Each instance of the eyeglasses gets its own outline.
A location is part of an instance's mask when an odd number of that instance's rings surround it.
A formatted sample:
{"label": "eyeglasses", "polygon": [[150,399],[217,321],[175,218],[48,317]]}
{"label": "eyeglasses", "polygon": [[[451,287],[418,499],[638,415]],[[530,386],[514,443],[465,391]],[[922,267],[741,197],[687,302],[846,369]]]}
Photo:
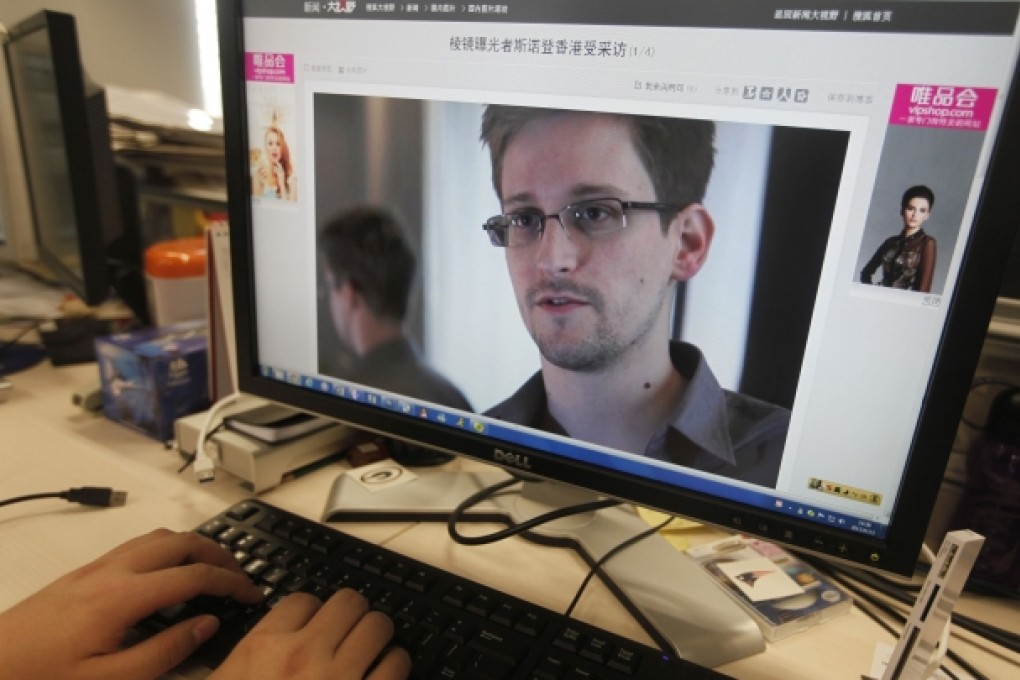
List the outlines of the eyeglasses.
{"label": "eyeglasses", "polygon": [[664,213],[677,213],[689,206],[676,204],[624,201],[614,198],[599,198],[582,201],[568,205],[556,213],[547,215],[536,209],[526,209],[489,218],[482,226],[487,233],[493,246],[511,248],[532,245],[538,242],[545,230],[546,222],[549,218],[557,218],[569,240],[572,233],[581,235],[584,241],[628,227],[627,212],[634,210],[646,210]]}

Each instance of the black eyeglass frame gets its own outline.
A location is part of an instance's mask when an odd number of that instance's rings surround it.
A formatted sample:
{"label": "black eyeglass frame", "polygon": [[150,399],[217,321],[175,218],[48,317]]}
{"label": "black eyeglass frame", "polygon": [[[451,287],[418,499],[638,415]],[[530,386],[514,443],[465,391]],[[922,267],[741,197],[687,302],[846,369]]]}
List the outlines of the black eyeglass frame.
{"label": "black eyeglass frame", "polygon": [[[683,205],[657,202],[626,201],[613,197],[603,197],[582,200],[570,204],[553,214],[544,214],[536,209],[528,209],[494,216],[485,221],[481,227],[488,233],[492,245],[498,247],[519,247],[533,244],[538,242],[545,230],[547,219],[556,218],[570,239],[570,234],[563,216],[580,207],[612,201],[620,206],[621,225],[608,230],[591,232],[578,227],[578,218],[568,219],[574,230],[589,239],[622,230],[628,227],[626,213],[631,210],[645,210],[675,214],[689,207],[690,203]],[[514,246],[508,244],[509,230],[517,219],[525,216],[539,219],[538,228],[533,230],[535,238],[525,243]]]}

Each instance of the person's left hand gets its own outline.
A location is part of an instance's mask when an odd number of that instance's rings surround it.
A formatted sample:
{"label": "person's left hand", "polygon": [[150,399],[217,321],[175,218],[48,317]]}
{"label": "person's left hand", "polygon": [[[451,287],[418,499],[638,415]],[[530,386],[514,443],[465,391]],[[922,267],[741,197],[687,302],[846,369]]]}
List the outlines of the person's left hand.
{"label": "person's left hand", "polygon": [[148,680],[174,668],[217,631],[220,623],[211,615],[195,616],[134,645],[123,647],[126,635],[138,621],[162,608],[177,604],[201,594],[229,596],[246,603],[257,603],[263,596],[242,571],[232,556],[212,541],[192,533],[178,533],[162,529],[128,541],[102,557],[58,579],[0,616],[0,675],[13,678],[50,678],[64,680]]}
{"label": "person's left hand", "polygon": [[405,650],[391,645],[394,628],[393,621],[379,611],[370,611],[368,600],[349,588],[337,592],[324,603],[306,593],[294,593],[282,600],[241,640],[209,680],[285,680],[291,678],[306,680],[404,680],[411,672],[411,658]]}

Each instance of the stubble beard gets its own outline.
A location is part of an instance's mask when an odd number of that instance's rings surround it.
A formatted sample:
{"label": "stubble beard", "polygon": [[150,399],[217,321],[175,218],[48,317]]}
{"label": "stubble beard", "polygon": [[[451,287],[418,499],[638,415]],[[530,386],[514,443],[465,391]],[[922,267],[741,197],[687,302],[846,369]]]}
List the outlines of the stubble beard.
{"label": "stubble beard", "polygon": [[595,323],[592,331],[580,338],[561,336],[570,332],[569,325],[579,323],[576,319],[550,320],[554,328],[543,333],[538,332],[535,324],[529,324],[528,330],[545,361],[560,369],[589,374],[603,372],[612,366],[632,347],[645,338],[655,325],[664,293],[659,293],[659,304],[653,306],[632,335],[623,338],[607,314],[607,305],[604,297],[598,290],[567,281],[551,283],[529,291],[526,298],[529,311],[535,308],[536,299],[551,292],[573,293],[583,298],[588,305],[588,310],[578,310],[585,313],[589,311],[595,315]]}

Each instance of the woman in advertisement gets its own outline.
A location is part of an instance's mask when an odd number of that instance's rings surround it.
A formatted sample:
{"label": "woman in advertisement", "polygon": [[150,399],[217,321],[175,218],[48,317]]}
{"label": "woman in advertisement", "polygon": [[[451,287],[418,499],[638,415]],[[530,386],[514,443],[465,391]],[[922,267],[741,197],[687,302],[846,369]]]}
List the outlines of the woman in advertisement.
{"label": "woman in advertisement", "polygon": [[284,133],[278,126],[272,125],[266,127],[261,162],[253,177],[253,195],[271,198],[278,198],[292,201],[296,200],[297,184],[290,152]]}
{"label": "woman in advertisement", "polygon": [[882,268],[882,278],[878,283],[883,286],[927,293],[931,291],[937,251],[936,240],[924,231],[923,226],[930,217],[935,198],[932,190],[923,184],[908,188],[904,193],[901,202],[902,232],[887,239],[882,243],[860,273],[860,282],[871,285],[873,275],[878,268]]}

